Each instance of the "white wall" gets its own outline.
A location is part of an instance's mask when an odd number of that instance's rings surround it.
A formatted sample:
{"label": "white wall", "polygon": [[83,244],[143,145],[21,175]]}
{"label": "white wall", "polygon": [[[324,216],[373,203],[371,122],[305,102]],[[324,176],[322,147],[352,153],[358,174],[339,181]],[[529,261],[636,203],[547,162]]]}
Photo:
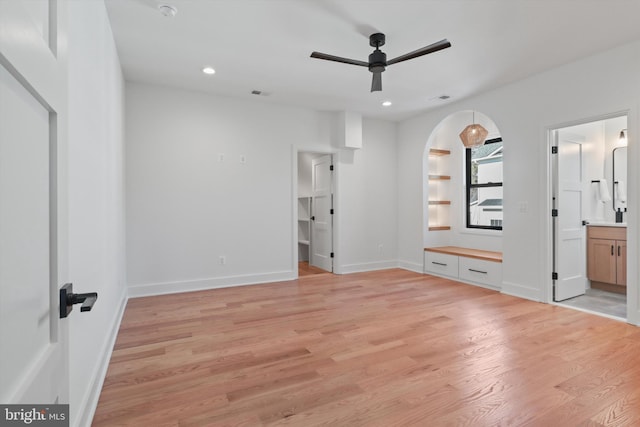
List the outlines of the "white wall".
{"label": "white wall", "polygon": [[[367,241],[352,239],[346,233],[335,242],[337,270],[374,267],[382,259],[395,259],[395,124],[382,121],[367,121],[363,124],[364,148],[355,152],[336,149],[336,114],[248,101],[137,83],[126,83],[127,183],[127,235],[128,277],[130,295],[134,296],[291,279],[297,275],[296,254],[294,239],[294,201],[297,196],[297,175],[294,168],[297,151],[336,152],[337,167],[336,174],[336,220],[348,234],[367,227]],[[382,254],[372,253],[370,239],[383,244]],[[361,208],[372,214],[366,221],[352,212]],[[226,257],[226,264],[220,265],[220,256]],[[361,188],[365,182],[374,187]],[[244,155],[247,163],[239,162]]]}
{"label": "white wall", "polygon": [[337,163],[339,177],[336,195],[337,199],[339,240],[337,250],[340,255],[338,268],[334,271],[344,273],[397,267],[397,196],[396,125],[389,122],[367,119],[363,119],[363,148],[358,150],[343,150],[337,154]]}
{"label": "white wall", "polygon": [[126,298],[124,230],[123,131],[123,82],[120,67],[104,3],[96,1],[86,2],[70,1],[69,7],[69,270],[75,293],[98,291],[99,297],[92,311],[81,313],[77,305],[68,319],[70,334],[70,413],[72,426],[85,426],[90,424],[99,395]]}
{"label": "white wall", "polygon": [[[504,140],[504,214],[505,228],[503,232],[503,292],[538,300],[548,300],[550,262],[548,162],[547,130],[615,112],[629,111],[629,163],[639,160],[634,138],[638,131],[637,119],[640,88],[636,83],[640,70],[640,42],[635,42],[561,67],[416,117],[399,124],[398,159],[399,185],[398,189],[399,255],[400,262],[406,264],[421,264],[422,188],[421,174],[422,155],[427,137],[442,119],[456,111],[470,109],[483,112],[495,122]],[[636,170],[629,170],[629,213],[630,259],[635,259],[638,252],[637,200],[639,187]],[[630,296],[635,308],[629,319],[634,322],[640,317],[637,311],[637,294],[638,271],[636,266],[630,266]]]}

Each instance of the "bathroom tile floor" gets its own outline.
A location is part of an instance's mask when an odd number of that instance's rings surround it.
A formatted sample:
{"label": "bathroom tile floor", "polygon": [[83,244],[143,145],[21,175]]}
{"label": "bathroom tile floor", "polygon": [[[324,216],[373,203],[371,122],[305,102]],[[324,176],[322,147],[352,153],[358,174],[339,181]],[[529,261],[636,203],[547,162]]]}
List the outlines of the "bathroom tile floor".
{"label": "bathroom tile floor", "polygon": [[585,294],[562,302],[561,304],[571,307],[575,307],[622,318],[622,319],[626,319],[626,295],[609,292],[597,289],[587,289]]}

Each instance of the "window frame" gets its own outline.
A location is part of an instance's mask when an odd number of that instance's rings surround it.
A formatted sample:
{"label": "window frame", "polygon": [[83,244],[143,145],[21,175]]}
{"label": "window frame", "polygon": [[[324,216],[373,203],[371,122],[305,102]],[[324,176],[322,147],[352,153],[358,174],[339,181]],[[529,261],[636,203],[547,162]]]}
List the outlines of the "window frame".
{"label": "window frame", "polygon": [[[503,226],[477,225],[470,224],[471,216],[471,194],[473,189],[486,188],[503,187],[504,175],[503,176],[502,182],[496,183],[480,183],[472,184],[471,170],[472,170],[471,148],[465,148],[465,171],[466,175],[465,179],[466,205],[466,228],[469,229],[495,230],[499,231],[503,230]],[[491,144],[501,142],[503,141],[501,137],[486,140],[483,145]],[[504,198],[503,200],[503,208],[504,206]]]}

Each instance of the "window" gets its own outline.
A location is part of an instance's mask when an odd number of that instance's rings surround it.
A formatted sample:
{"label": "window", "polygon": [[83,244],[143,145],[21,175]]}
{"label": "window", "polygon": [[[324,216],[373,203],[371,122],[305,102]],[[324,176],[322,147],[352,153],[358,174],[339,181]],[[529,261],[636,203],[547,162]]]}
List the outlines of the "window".
{"label": "window", "polygon": [[467,228],[502,230],[503,212],[503,155],[503,147],[502,138],[496,138],[485,141],[484,145],[466,150],[466,224]]}

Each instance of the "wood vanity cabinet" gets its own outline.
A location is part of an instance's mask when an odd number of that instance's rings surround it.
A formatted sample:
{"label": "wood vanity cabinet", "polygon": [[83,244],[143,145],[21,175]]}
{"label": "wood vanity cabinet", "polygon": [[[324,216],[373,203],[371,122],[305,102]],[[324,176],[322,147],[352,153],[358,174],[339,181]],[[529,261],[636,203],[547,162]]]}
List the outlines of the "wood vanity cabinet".
{"label": "wood vanity cabinet", "polygon": [[617,292],[626,293],[626,227],[587,226],[587,263],[588,277],[591,282],[592,287]]}

